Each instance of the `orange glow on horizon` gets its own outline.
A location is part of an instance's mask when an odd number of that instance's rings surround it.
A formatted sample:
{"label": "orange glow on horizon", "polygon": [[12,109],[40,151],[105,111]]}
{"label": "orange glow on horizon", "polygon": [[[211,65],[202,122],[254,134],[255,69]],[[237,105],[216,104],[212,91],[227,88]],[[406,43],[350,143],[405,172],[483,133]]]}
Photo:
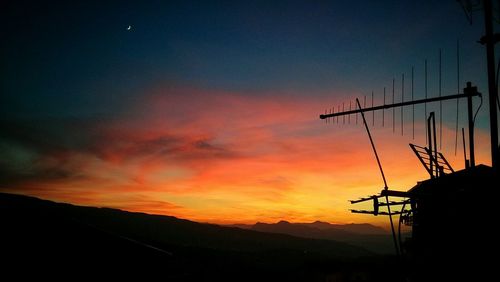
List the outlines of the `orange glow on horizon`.
{"label": "orange glow on horizon", "polygon": [[[348,200],[379,193],[383,185],[367,136],[359,118],[357,126],[352,116],[350,125],[327,124],[317,118],[325,102],[318,98],[303,99],[293,95],[241,95],[237,93],[211,92],[194,89],[160,88],[148,95],[144,103],[129,111],[126,116],[100,125],[99,134],[103,141],[87,151],[67,151],[40,158],[40,165],[50,166],[54,158],[64,158],[66,167],[79,171],[77,176],[66,179],[36,179],[23,181],[12,186],[1,187],[3,191],[37,196],[42,198],[84,205],[113,207],[127,210],[174,216],[197,221],[224,224],[286,221],[297,222],[309,222],[318,220],[336,223],[368,222],[386,227],[388,218],[351,214]],[[408,146],[409,141],[423,145],[422,124],[418,123],[416,140],[412,140],[411,135],[392,134],[392,127],[375,127],[372,131],[391,190],[406,190],[428,176]],[[462,169],[462,154],[453,155],[454,130],[444,127],[444,153],[456,169]],[[477,163],[488,163],[488,141],[485,132],[476,129]]]}

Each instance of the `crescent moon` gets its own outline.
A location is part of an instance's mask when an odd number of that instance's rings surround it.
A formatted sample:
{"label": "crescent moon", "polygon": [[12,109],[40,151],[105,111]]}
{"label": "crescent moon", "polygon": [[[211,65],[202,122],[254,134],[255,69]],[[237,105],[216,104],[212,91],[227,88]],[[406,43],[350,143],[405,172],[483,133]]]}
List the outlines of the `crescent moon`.
{"label": "crescent moon", "polygon": [[127,28],[127,31],[130,31],[132,27],[130,24]]}

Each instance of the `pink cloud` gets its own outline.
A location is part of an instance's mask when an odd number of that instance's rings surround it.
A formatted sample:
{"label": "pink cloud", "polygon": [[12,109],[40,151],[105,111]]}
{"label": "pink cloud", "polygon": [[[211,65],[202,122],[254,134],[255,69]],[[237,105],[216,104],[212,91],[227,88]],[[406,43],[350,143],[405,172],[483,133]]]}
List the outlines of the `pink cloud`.
{"label": "pink cloud", "polygon": [[[320,219],[335,222],[351,222],[360,218],[349,213],[347,200],[379,192],[383,185],[365,132],[361,123],[342,126],[324,123],[317,117],[324,109],[323,99],[284,93],[238,93],[188,88],[160,87],[143,96],[141,103],[132,106],[125,115],[112,119],[87,124],[87,132],[79,133],[80,127],[68,128],[64,134],[77,136],[82,133],[88,140],[76,146],[60,147],[45,151],[32,144],[25,144],[19,149],[35,151],[33,177],[22,179],[15,184],[3,184],[1,189],[81,204],[108,206],[131,210],[167,214],[203,221],[220,222],[238,222],[273,221],[277,218],[302,221]],[[408,147],[408,142],[416,142],[408,136],[393,135],[390,127],[372,129],[373,133],[391,188],[406,191],[426,174]],[[60,177],[42,178],[43,173],[57,172],[56,168],[69,173]],[[450,160],[458,167],[461,158],[451,156]],[[379,222],[382,220],[364,217],[363,221]],[[450,136],[454,133],[446,128],[445,135]],[[424,140],[420,129],[417,140]],[[478,132],[479,140],[484,143],[482,134]]]}

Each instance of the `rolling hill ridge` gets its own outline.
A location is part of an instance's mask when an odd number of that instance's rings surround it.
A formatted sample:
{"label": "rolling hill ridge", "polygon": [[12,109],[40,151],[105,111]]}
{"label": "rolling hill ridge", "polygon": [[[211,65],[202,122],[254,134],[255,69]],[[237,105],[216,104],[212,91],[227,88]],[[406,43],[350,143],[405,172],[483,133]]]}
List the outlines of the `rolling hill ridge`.
{"label": "rolling hill ridge", "polygon": [[350,271],[353,264],[359,269],[359,264],[365,266],[367,260],[371,262],[368,268],[372,271],[371,258],[375,258],[374,253],[363,248],[340,242],[322,239],[301,238],[285,234],[276,234],[194,222],[169,216],[152,215],[105,208],[85,207],[58,203],[25,196],[0,193],[0,219],[3,227],[0,233],[0,247],[6,260],[5,268],[19,275],[27,273],[15,269],[39,269],[41,273],[53,278],[68,272],[91,276],[95,274],[124,277],[151,275],[160,275],[171,280],[194,280],[206,276],[210,280],[251,280],[273,277],[277,279],[287,278],[305,281],[330,273]]}

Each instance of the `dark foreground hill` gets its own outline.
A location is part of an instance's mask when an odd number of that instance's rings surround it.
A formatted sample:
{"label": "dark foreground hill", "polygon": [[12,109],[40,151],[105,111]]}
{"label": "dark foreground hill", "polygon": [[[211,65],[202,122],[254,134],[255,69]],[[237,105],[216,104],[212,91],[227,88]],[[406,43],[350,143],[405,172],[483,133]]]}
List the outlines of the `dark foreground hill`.
{"label": "dark foreground hill", "polygon": [[391,258],[374,256],[371,252],[347,244],[329,240],[307,239],[281,234],[274,234],[193,222],[172,217],[128,212],[114,209],[85,207],[57,203],[24,196],[0,193],[0,247],[2,254],[2,269],[19,280],[23,277],[41,277],[58,279],[97,278],[107,277],[118,278],[129,278],[133,277],[148,278],[158,277],[167,281],[207,280],[212,281],[226,280],[241,281],[269,280],[322,281],[370,281],[382,278],[384,268],[391,263]]}

